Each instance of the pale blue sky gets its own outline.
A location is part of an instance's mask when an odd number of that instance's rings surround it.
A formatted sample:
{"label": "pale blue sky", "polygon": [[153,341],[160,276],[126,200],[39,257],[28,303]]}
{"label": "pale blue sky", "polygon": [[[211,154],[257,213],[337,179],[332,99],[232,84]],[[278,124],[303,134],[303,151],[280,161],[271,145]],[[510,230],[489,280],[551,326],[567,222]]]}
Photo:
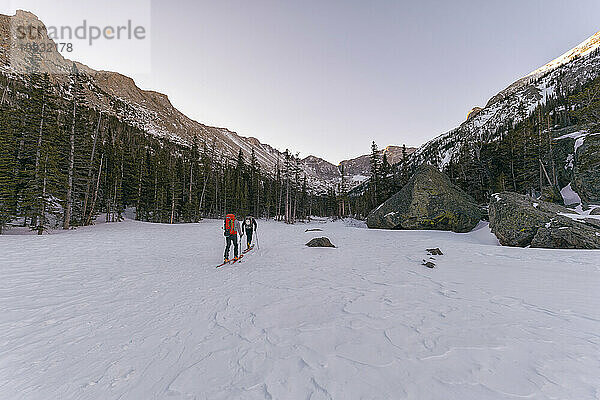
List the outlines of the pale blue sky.
{"label": "pale blue sky", "polygon": [[[253,136],[282,150],[287,147],[304,155],[313,154],[334,162],[368,152],[371,139],[382,147],[389,144],[418,145],[457,126],[473,106],[483,106],[490,97],[517,79],[565,52],[600,30],[600,1],[594,0],[379,1],[326,0],[286,1],[191,1],[153,0],[151,10],[151,74],[133,75],[140,87],[167,93],[175,106],[192,118],[204,123],[228,128],[244,136]],[[109,64],[117,69],[120,62],[117,58]],[[95,60],[91,67],[102,69]]]}

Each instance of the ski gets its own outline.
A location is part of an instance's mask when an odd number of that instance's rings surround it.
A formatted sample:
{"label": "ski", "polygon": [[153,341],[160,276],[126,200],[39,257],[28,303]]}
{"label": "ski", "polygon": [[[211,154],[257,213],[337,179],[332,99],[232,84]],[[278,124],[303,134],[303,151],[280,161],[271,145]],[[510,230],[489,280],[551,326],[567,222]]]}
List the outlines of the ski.
{"label": "ski", "polygon": [[244,254],[241,254],[238,258],[234,258],[231,262],[230,260],[230,265],[232,265],[236,263],[241,260],[244,256]]}
{"label": "ski", "polygon": [[245,254],[252,250],[254,247],[254,245],[251,246],[242,252],[242,254]]}
{"label": "ski", "polygon": [[244,256],[243,252],[238,258],[234,258],[229,260],[228,261],[221,264],[215,267],[218,268],[222,267],[228,264],[231,265],[235,264],[238,261]]}

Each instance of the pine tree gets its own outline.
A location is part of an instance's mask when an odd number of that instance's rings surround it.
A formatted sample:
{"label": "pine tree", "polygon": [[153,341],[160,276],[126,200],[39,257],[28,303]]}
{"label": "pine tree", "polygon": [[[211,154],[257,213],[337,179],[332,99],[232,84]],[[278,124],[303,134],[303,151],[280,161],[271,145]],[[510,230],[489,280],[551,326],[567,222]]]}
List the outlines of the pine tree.
{"label": "pine tree", "polygon": [[373,207],[379,206],[380,202],[381,196],[380,192],[381,164],[379,152],[378,148],[374,140],[371,145],[370,166],[370,177],[369,186],[371,194],[371,202]]}
{"label": "pine tree", "polygon": [[14,139],[11,127],[11,114],[6,106],[0,104],[0,235],[7,225],[11,222],[14,216],[16,181],[14,174],[16,167],[16,161],[13,155],[15,146]]}
{"label": "pine tree", "polygon": [[379,201],[384,201],[388,199],[392,195],[394,191],[393,182],[392,172],[392,168],[388,161],[386,152],[384,152],[383,155],[380,168],[381,168],[380,187],[381,187],[380,192],[381,197]]}

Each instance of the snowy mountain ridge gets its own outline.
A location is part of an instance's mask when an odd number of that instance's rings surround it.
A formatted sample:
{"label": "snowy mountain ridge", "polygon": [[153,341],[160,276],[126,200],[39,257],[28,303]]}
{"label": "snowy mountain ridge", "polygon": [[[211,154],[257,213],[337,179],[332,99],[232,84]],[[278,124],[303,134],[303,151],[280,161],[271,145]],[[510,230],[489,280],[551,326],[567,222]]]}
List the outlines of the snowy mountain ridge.
{"label": "snowy mountain ridge", "polygon": [[419,148],[412,156],[410,161],[414,166],[427,162],[443,168],[456,159],[465,146],[477,143],[486,143],[499,139],[502,134],[502,128],[510,124],[515,124],[525,119],[534,111],[536,107],[545,103],[549,97],[553,96],[559,86],[567,90],[571,90],[592,80],[600,75],[600,54],[594,51],[600,47],[600,31],[574,48],[515,82],[491,98],[483,109],[477,111],[476,115],[472,115],[458,127],[429,141]]}
{"label": "snowy mountain ridge", "polygon": [[[132,78],[115,72],[105,71],[97,71],[81,63],[64,58],[61,53],[54,50],[42,53],[38,70],[49,74],[52,82],[59,87],[62,95],[68,95],[70,75],[74,65],[85,81],[84,94],[88,106],[108,114],[115,115],[121,120],[153,136],[164,139],[189,147],[195,142],[205,142],[209,148],[214,146],[218,157],[235,159],[241,148],[247,161],[253,149],[257,160],[263,170],[274,174],[278,165],[283,166],[285,162],[285,153],[252,137],[244,137],[228,129],[205,125],[189,118],[172,105],[167,95],[151,90],[144,90],[138,87]],[[0,15],[0,72],[12,79],[19,79],[32,68],[30,59],[17,44],[15,26],[45,26],[34,14],[19,9],[14,16]],[[300,161],[300,167],[307,176],[308,185],[318,192],[326,192],[327,188],[338,182],[341,176],[337,166],[314,156],[310,156]],[[37,43],[53,42],[44,30],[42,37],[31,41]]]}
{"label": "snowy mountain ridge", "polygon": [[600,31],[599,31],[572,49],[538,69],[525,76],[525,78],[530,77],[538,77],[543,74],[559,67],[572,61],[578,57],[583,57],[589,55],[594,50],[600,47]]}

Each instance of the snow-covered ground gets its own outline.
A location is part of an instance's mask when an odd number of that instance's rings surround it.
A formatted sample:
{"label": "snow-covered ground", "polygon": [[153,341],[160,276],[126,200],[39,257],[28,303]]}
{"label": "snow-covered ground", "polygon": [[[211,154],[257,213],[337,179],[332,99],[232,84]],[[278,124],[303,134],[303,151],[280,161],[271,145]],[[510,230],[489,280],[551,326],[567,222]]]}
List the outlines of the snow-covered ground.
{"label": "snow-covered ground", "polygon": [[[259,247],[238,264],[215,269],[222,256],[223,244],[220,221],[170,226],[127,221],[45,236],[0,236],[0,399],[462,399],[600,399],[600,252],[507,248],[499,247],[484,224],[471,234],[413,231],[372,231],[341,222],[291,225],[259,221]],[[310,238],[327,235],[338,249],[316,249],[303,246]],[[421,266],[430,247],[439,247],[445,255],[435,257],[436,269]],[[308,228],[320,228],[324,232],[304,232]]]}

